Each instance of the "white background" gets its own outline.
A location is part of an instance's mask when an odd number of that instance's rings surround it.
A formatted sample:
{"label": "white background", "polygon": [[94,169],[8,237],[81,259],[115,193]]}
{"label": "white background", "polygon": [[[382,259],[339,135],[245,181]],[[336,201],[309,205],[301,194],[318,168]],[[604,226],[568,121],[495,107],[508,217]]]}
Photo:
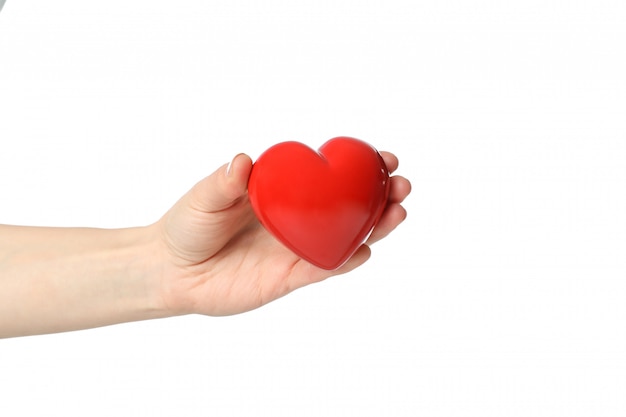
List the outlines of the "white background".
{"label": "white background", "polygon": [[513,1],[318,1],[9,0],[0,14],[0,223],[32,225],[118,227],[149,224],[159,218],[191,185],[243,150],[253,157],[277,142],[296,139],[315,148],[336,135],[350,135],[397,154],[402,162],[398,173],[411,179],[414,191],[406,202],[409,218],[394,234],[374,247],[373,259],[357,271],[299,291],[254,312],[228,318],[187,317],[128,324],[78,332],[0,341],[0,415],[211,416],[625,416],[626,410],[626,4],[623,0]]}

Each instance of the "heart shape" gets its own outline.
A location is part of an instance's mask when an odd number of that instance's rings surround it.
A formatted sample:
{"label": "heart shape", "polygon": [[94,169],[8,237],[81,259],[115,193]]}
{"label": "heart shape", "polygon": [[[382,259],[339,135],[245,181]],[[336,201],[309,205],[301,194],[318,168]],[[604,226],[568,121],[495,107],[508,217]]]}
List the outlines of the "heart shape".
{"label": "heart shape", "polygon": [[317,152],[301,143],[292,141],[277,144],[265,151],[254,163],[248,184],[249,197],[253,209],[261,224],[275,237],[298,256],[319,267],[329,270],[337,269],[346,262],[366,240],[381,216],[386,205],[389,191],[389,172],[380,154],[370,145],[357,139],[346,137],[337,137],[326,142]]}

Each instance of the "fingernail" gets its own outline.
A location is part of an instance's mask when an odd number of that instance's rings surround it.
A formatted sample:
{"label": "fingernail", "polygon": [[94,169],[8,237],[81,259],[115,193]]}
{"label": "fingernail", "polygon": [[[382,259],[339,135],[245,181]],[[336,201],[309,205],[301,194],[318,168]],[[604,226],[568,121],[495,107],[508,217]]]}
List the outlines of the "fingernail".
{"label": "fingernail", "polygon": [[231,177],[233,174],[234,168],[233,168],[235,161],[241,154],[240,152],[239,154],[235,155],[231,161],[229,163],[227,167],[226,174],[227,177]]}
{"label": "fingernail", "polygon": [[229,177],[231,176],[231,169],[233,164],[234,158],[228,164],[226,171],[226,176]]}

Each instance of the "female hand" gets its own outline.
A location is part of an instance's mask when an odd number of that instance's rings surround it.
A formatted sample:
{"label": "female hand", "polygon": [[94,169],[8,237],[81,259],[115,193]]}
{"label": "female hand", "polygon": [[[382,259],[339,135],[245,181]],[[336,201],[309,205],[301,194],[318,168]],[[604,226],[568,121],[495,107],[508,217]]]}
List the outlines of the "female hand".
{"label": "female hand", "polygon": [[[247,196],[247,184],[253,163],[248,156],[241,154],[236,156],[229,165],[225,165],[197,184],[175,204],[155,226],[162,241],[163,261],[161,284],[162,300],[172,314],[199,313],[209,315],[227,315],[240,313],[257,308],[298,288],[355,269],[370,257],[369,245],[385,237],[405,219],[407,211],[400,205],[410,192],[410,181],[400,176],[392,176],[388,204],[379,222],[366,243],[339,270],[329,271],[318,268],[301,259],[276,240],[263,228],[254,215]],[[391,153],[381,152],[390,173],[398,168],[398,159]]]}

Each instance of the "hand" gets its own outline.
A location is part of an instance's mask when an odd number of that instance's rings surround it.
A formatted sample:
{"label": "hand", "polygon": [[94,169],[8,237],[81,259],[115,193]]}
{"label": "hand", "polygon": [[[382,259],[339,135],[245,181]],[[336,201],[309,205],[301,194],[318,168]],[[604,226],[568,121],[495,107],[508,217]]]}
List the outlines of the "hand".
{"label": "hand", "polygon": [[[366,243],[339,270],[329,271],[318,268],[299,258],[271,236],[259,223],[250,207],[246,187],[253,163],[247,155],[240,154],[229,165],[225,165],[197,184],[155,225],[159,232],[164,261],[160,286],[163,303],[172,314],[197,313],[216,316],[236,314],[257,308],[296,289],[354,269],[365,262],[370,256],[369,245],[385,237],[405,219],[406,211],[400,204],[409,195],[411,186],[408,180],[400,176],[392,176],[388,204],[379,222]],[[390,173],[398,168],[398,160],[392,153],[381,152]]]}

